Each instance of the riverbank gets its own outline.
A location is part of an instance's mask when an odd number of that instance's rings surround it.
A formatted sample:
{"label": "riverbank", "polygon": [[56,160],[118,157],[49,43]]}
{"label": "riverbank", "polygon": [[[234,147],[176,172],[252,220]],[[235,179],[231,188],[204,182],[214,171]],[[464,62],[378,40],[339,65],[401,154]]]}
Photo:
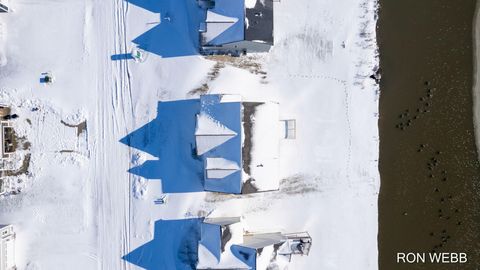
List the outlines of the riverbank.
{"label": "riverbank", "polygon": [[473,26],[474,46],[474,66],[473,98],[474,126],[476,141],[477,151],[480,159],[480,67],[479,69],[480,61],[480,18],[479,14],[480,8],[480,2],[477,2],[475,10]]}
{"label": "riverbank", "polygon": [[[479,191],[480,173],[473,122],[473,66],[472,29],[476,0],[461,1],[433,0],[415,1],[411,0],[397,1],[380,0],[378,37],[382,72],[380,108],[380,158],[379,167],[381,178],[379,202],[379,265],[381,269],[474,269],[480,264],[480,232],[480,208]],[[455,264],[399,264],[396,260],[397,252],[467,252],[469,262],[460,266]]]}

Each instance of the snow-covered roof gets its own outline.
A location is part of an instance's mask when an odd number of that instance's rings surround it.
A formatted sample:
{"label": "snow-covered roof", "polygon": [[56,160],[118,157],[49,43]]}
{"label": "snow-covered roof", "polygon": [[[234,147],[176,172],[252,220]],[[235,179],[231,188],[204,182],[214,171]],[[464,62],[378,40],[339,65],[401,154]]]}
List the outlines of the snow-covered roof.
{"label": "snow-covered roof", "polygon": [[241,119],[241,103],[237,97],[230,97],[227,95],[204,95],[200,97],[200,112],[197,118],[197,127],[195,132],[197,153],[204,160],[205,186],[205,190],[228,193],[240,193],[242,186],[242,174],[240,169],[242,162],[242,139],[240,135],[242,130]]}
{"label": "snow-covered roof", "polygon": [[264,247],[281,243],[286,241],[287,239],[284,235],[279,232],[275,232],[277,233],[269,233],[257,234],[245,235],[244,237],[244,241],[242,245],[243,246],[255,249],[265,248]]}
{"label": "snow-covered roof", "polygon": [[[175,220],[159,220],[155,222],[154,235],[153,239],[124,256],[123,259],[131,263],[146,269],[156,269],[160,266],[166,269],[199,269],[246,270],[265,269],[270,263],[273,255],[290,255],[289,246],[297,242],[288,242],[288,236],[281,233],[245,234],[243,223],[239,217],[219,217],[215,218],[198,218]],[[278,253],[276,244],[286,245],[284,254]]]}
{"label": "snow-covered roof", "polygon": [[[243,102],[241,96],[215,94],[217,95],[203,95],[198,99],[160,102],[158,106],[158,114],[156,119],[122,139],[121,142],[155,156],[159,160],[148,160],[143,165],[131,169],[130,172],[151,179],[161,179],[163,193],[176,193],[210,191],[235,194],[274,190],[278,190],[278,151],[280,136],[278,131],[280,124],[278,117],[278,104],[271,102],[256,102],[253,111],[249,102]],[[149,140],[145,141],[145,136],[152,136]]]}
{"label": "snow-covered roof", "polygon": [[206,173],[206,178],[209,179],[222,179],[240,170],[240,169],[239,165],[235,162],[221,158],[207,158],[205,167]]}
{"label": "snow-covered roof", "polygon": [[215,3],[213,8],[207,10],[206,21],[205,19],[206,28],[202,35],[204,44],[213,45],[220,45],[234,42],[244,40],[245,10],[245,4],[244,0],[214,0]]}
{"label": "snow-covered roof", "polygon": [[272,102],[242,102],[240,97],[232,95],[205,95],[200,98],[200,112],[197,116],[196,133],[196,146],[197,154],[203,157],[205,169],[205,190],[229,193],[248,193],[262,191],[278,190],[279,184],[279,145],[281,130],[279,118],[279,104]]}
{"label": "snow-covered roof", "polygon": [[224,143],[237,135],[237,133],[231,130],[220,123],[207,114],[205,113],[200,113],[197,117],[196,133],[195,131],[196,138],[197,154],[202,155],[207,152],[216,147]]}
{"label": "snow-covered roof", "polygon": [[[198,262],[197,269],[255,269],[255,265],[251,265],[248,260],[246,260],[236,252],[241,246],[237,245],[243,241],[243,225],[239,222],[238,222],[227,225],[216,225],[204,223],[202,226],[202,232],[201,239],[198,250]],[[256,256],[256,250],[252,250],[252,256]]]}

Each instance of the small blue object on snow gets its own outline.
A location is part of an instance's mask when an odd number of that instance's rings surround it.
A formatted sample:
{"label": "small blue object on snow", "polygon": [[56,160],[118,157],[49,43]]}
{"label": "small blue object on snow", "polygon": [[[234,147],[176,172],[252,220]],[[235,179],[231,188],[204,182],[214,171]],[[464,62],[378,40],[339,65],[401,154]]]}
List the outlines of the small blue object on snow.
{"label": "small blue object on snow", "polygon": [[165,195],[161,197],[156,199],[154,202],[155,204],[160,205],[166,204],[167,200],[167,195]]}

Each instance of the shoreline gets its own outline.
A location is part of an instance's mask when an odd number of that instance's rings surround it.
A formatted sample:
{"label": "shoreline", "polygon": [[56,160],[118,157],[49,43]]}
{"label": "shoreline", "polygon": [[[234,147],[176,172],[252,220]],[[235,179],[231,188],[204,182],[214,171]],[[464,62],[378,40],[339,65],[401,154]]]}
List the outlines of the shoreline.
{"label": "shoreline", "polygon": [[472,28],[473,28],[473,81],[472,93],[473,111],[473,119],[474,133],[478,158],[480,159],[480,67],[479,69],[480,61],[480,13],[480,2],[477,0],[474,16],[473,24]]}

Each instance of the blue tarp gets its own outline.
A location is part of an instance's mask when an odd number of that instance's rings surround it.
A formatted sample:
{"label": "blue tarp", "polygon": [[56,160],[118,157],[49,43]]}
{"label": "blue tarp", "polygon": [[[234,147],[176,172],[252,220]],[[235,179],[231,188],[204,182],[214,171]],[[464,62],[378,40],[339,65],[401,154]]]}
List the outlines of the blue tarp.
{"label": "blue tarp", "polygon": [[217,259],[218,260],[220,260],[221,250],[221,226],[212,224],[202,223],[201,228],[201,239],[200,244],[201,244],[211,252]]}
{"label": "blue tarp", "polygon": [[210,45],[221,45],[225,44],[244,40],[245,16],[245,11],[244,0],[215,0],[215,7],[210,11],[224,16],[237,18],[239,20],[237,22],[224,32],[209,42],[207,43]]}
{"label": "blue tarp", "polygon": [[198,262],[198,245],[201,234],[201,223],[203,219],[198,218],[193,219],[175,220],[160,220],[155,222],[155,228],[153,240],[138,248],[123,257],[124,260],[148,270],[195,270]]}

